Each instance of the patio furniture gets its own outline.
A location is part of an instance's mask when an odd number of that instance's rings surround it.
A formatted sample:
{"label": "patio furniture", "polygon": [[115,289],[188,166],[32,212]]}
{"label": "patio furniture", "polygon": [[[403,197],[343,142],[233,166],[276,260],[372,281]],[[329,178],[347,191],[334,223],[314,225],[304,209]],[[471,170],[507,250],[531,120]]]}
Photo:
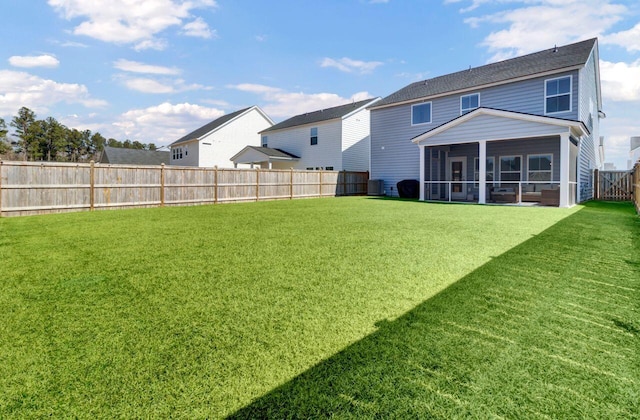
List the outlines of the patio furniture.
{"label": "patio furniture", "polygon": [[501,187],[499,188],[495,188],[490,191],[490,200],[497,203],[513,203],[517,202],[517,195],[514,189],[510,188]]}
{"label": "patio furniture", "polygon": [[558,187],[554,189],[543,189],[541,192],[541,197],[540,204],[548,206],[559,206],[560,191]]}

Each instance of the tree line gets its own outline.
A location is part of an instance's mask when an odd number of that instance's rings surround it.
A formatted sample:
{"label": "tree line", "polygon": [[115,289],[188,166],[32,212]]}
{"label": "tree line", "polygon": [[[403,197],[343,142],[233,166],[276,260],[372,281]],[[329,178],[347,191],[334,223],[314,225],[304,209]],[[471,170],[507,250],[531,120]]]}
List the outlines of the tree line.
{"label": "tree line", "polygon": [[8,125],[14,129],[12,141],[8,136],[8,128],[4,119],[0,117],[0,157],[8,159],[31,161],[55,161],[82,162],[99,159],[101,153],[105,146],[149,150],[156,150],[155,144],[151,143],[147,144],[129,140],[121,141],[111,138],[107,139],[98,132],[93,133],[89,130],[81,130],[66,127],[51,116],[39,121],[34,112],[26,107],[22,107],[12,119]]}

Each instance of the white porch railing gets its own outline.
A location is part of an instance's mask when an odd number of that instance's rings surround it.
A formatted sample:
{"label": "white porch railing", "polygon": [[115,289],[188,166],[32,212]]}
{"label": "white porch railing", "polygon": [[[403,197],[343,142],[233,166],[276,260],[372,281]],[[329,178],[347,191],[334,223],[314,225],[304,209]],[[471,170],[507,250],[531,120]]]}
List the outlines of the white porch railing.
{"label": "white porch railing", "polygon": [[[537,202],[547,205],[559,205],[560,181],[489,181],[485,184],[487,189],[486,202],[509,203],[521,204],[525,202],[533,203]],[[479,202],[479,181],[457,181],[447,180],[445,181],[424,181],[424,198],[428,201],[469,202]],[[569,205],[575,204],[576,198],[577,182],[569,182]]]}

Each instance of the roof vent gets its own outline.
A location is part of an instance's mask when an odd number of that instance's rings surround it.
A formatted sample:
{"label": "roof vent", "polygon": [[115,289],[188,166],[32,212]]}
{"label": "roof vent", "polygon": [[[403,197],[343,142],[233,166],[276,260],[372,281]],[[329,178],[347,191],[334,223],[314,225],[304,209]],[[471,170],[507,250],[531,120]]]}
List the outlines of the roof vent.
{"label": "roof vent", "polygon": [[554,53],[558,52],[557,44],[555,44],[553,50]]}

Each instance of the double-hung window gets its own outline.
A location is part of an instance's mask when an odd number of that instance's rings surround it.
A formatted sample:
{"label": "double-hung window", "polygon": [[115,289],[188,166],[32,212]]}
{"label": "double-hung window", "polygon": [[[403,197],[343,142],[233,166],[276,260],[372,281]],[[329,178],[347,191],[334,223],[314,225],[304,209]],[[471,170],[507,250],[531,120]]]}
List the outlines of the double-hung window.
{"label": "double-hung window", "polygon": [[462,115],[471,111],[479,107],[480,105],[480,96],[478,92],[474,94],[466,95],[460,97],[460,114]]}
{"label": "double-hung window", "polygon": [[317,145],[318,143],[318,131],[317,127],[314,127],[310,129],[310,145]]}
{"label": "double-hung window", "polygon": [[500,159],[500,181],[521,181],[521,163],[522,159],[521,156],[501,156]]}
{"label": "double-hung window", "polygon": [[266,136],[262,136],[261,141],[261,146],[266,148],[267,146],[268,148],[268,136],[264,135]]}
{"label": "double-hung window", "polygon": [[415,125],[431,123],[432,119],[432,104],[433,103],[429,102],[424,103],[412,105],[411,109],[412,117],[411,122],[412,120],[412,125]]}
{"label": "double-hung window", "polygon": [[552,154],[541,154],[539,155],[528,155],[528,181],[552,181]]}
{"label": "double-hung window", "polygon": [[[494,157],[486,157],[486,182],[493,182],[494,178]],[[475,187],[477,187],[480,185],[478,183],[480,178],[479,173],[479,158],[475,157],[474,160],[474,181],[476,182]]]}
{"label": "double-hung window", "polygon": [[567,76],[558,78],[545,80],[545,113],[549,114],[562,112],[571,111],[571,104],[572,76]]}

